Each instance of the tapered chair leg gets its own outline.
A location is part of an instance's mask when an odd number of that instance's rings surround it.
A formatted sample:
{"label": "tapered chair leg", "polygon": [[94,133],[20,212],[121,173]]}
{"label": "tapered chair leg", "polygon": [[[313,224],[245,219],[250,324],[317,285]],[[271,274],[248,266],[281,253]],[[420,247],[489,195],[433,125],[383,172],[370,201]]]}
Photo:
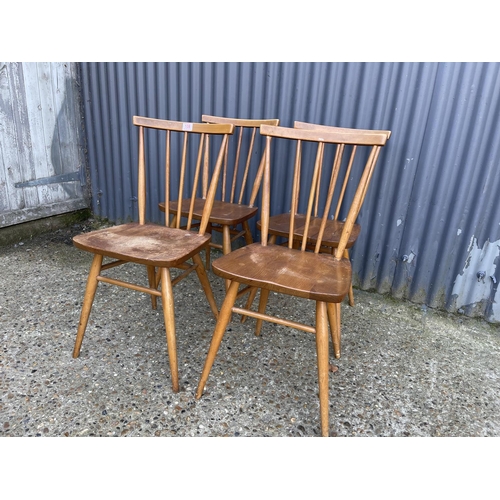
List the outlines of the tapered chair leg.
{"label": "tapered chair leg", "polygon": [[102,264],[103,256],[95,253],[90,269],[85,293],[82,308],[76,339],[73,352],[73,358],[77,358],[79,355],[84,335],[98,284],[97,278],[100,272]]}
{"label": "tapered chair leg", "polygon": [[[354,297],[352,284],[351,282],[348,294],[348,302],[351,307],[354,306]],[[349,258],[349,253],[347,249],[344,252],[344,258],[350,259]],[[333,249],[332,252],[333,254],[335,249]]]}
{"label": "tapered chair leg", "polygon": [[316,304],[316,342],[318,370],[319,390],[321,425],[321,430],[322,436],[329,437],[329,382],[328,378],[329,374],[328,370],[329,366],[328,349],[329,343],[328,334],[327,311],[326,303],[317,301]]}
{"label": "tapered chair leg", "polygon": [[[148,280],[150,288],[152,288],[156,289],[156,280],[155,267],[153,266],[147,266],[148,278]],[[156,310],[157,308],[157,298],[155,295],[151,295],[152,310]]]}
{"label": "tapered chair leg", "polygon": [[197,264],[196,271],[201,284],[206,296],[215,319],[217,319],[218,315],[218,308],[207,276],[206,271],[201,258],[199,254],[193,255],[193,263]]}
{"label": "tapered chair leg", "polygon": [[[210,245],[207,245],[206,250],[205,266],[206,270],[210,270],[211,260],[211,249]],[[207,226],[206,232],[209,233],[213,238],[212,224],[209,222]]]}
{"label": "tapered chair leg", "polygon": [[177,353],[176,346],[175,318],[174,311],[174,300],[170,272],[168,268],[161,268],[161,295],[166,333],[167,347],[172,380],[172,388],[174,392],[178,392],[179,390]]}
{"label": "tapered chair leg", "polygon": [[[223,241],[222,246],[223,254],[226,255],[230,253],[232,248],[231,245],[231,239],[230,226],[226,225],[222,225],[223,231]],[[230,284],[230,280],[225,280],[226,292],[228,289]]]}
{"label": "tapered chair leg", "polygon": [[244,236],[246,244],[247,245],[249,245],[253,243],[253,239],[248,222],[249,221],[245,221],[241,224],[243,225],[244,232],[245,230]]}
{"label": "tapered chair leg", "polygon": [[330,327],[332,341],[333,345],[334,355],[336,359],[339,359],[341,355],[341,347],[340,343],[341,339],[340,330],[340,320],[339,322],[341,307],[340,309],[340,304],[332,303],[327,304],[328,319]]}
{"label": "tapered chair leg", "polygon": [[212,366],[224,334],[232,314],[232,308],[236,299],[239,286],[239,282],[232,281],[226,294],[226,297],[221,308],[212,339],[196,393],[196,399],[200,398],[202,394]]}
{"label": "tapered chair leg", "polygon": [[[248,294],[249,293],[245,307],[245,309],[250,309],[252,305],[256,295],[259,289],[257,287],[253,287],[249,290]],[[249,316],[243,315],[241,315],[241,323],[244,323],[248,317]]]}
{"label": "tapered chair leg", "polygon": [[[264,314],[266,309],[269,294],[270,290],[262,288],[260,292],[260,295],[258,311],[259,313]],[[259,319],[257,319],[256,323],[255,336],[259,336],[261,331],[263,320]]]}

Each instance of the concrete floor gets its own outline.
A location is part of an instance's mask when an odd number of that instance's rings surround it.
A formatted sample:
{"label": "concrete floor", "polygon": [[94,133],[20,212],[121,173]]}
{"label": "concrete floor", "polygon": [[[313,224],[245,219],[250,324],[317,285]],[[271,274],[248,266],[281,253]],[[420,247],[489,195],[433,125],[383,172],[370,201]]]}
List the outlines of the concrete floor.
{"label": "concrete floor", "polygon": [[[215,323],[194,273],[174,288],[181,391],[172,393],[162,311],[151,309],[149,296],[104,284],[99,286],[79,359],[71,357],[91,255],[72,247],[71,236],[91,227],[91,221],[0,248],[0,436],[320,436],[314,335],[267,323],[260,338],[253,335],[254,319],[242,324],[235,317],[224,338],[202,399],[193,398]],[[500,436],[500,329],[483,321],[457,316],[355,289],[356,307],[342,306],[342,358],[330,360],[337,370],[330,374],[330,435],[338,436]],[[268,311],[306,322],[314,319],[312,303],[271,294]],[[146,281],[145,268],[134,266],[113,269],[113,273]],[[224,296],[223,281],[210,274],[216,300],[220,306]]]}

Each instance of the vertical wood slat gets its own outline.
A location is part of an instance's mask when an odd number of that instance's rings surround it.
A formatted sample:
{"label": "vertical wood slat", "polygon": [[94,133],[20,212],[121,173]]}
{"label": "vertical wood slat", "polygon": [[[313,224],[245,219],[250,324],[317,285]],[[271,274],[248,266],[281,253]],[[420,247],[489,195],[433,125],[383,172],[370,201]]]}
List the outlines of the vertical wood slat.
{"label": "vertical wood slat", "polygon": [[320,174],[321,168],[321,162],[323,157],[324,147],[324,143],[320,142],[318,146],[312,180],[310,190],[305,222],[304,233],[302,239],[302,243],[301,248],[303,252],[306,249],[310,223],[314,201],[316,195],[316,191],[318,184],[318,178]]}
{"label": "vertical wood slat", "polygon": [[181,222],[180,207],[182,207],[183,196],[184,188],[184,184],[186,168],[187,158],[188,132],[184,132],[183,144],[181,161],[180,176],[178,193],[177,200],[179,211],[178,215],[176,218],[176,228],[181,228]]}
{"label": "vertical wood slat", "polygon": [[367,189],[373,173],[375,165],[379,155],[380,150],[380,146],[373,146],[367,161],[362,175],[354,196],[350,209],[346,218],[345,225],[337,248],[335,252],[335,257],[338,261],[343,257],[344,251],[354,223],[355,222],[362,204],[366,195]]}
{"label": "vertical wood slat", "polygon": [[262,208],[261,212],[262,216],[261,235],[261,243],[263,246],[267,246],[269,227],[270,203],[270,155],[271,137],[266,137],[265,158],[265,163],[263,179],[263,185]]}
{"label": "vertical wood slat", "polygon": [[355,145],[352,150],[349,162],[347,167],[345,177],[344,175],[344,180],[339,197],[334,216],[334,220],[338,220],[338,216],[341,208],[344,196],[349,179],[350,174],[357,150],[357,146]]}
{"label": "vertical wood slat", "polygon": [[240,193],[238,203],[241,204],[243,200],[246,185],[248,177],[251,160],[254,144],[256,133],[256,127],[252,131],[251,141],[249,146],[243,178],[242,183],[240,189]]}
{"label": "vertical wood slat", "polygon": [[202,218],[200,222],[200,228],[199,230],[200,234],[204,234],[206,231],[209,222],[209,218],[212,210],[215,192],[216,191],[221,169],[222,169],[223,159],[225,155],[224,151],[225,151],[228,139],[228,135],[224,135],[212,176],[209,189],[207,194],[207,198],[210,202],[205,202]]}
{"label": "vertical wood slat", "polygon": [[210,149],[210,137],[207,133],[206,137],[205,152],[204,159],[204,163],[202,183],[202,198],[207,198],[208,184],[209,171]]}
{"label": "vertical wood slat", "polygon": [[196,164],[193,185],[191,196],[190,206],[187,224],[186,228],[189,230],[191,229],[195,199],[197,193],[201,167],[202,159],[206,160],[207,156],[206,154],[204,159],[203,154],[205,139],[205,134],[201,134],[200,137]]}
{"label": "vertical wood slat", "polygon": [[332,202],[338,176],[341,167],[344,149],[344,144],[337,145],[329,187],[323,213],[320,229],[317,236],[317,240],[315,248],[315,253],[318,253],[322,244],[322,240],[331,205]]}
{"label": "vertical wood slat", "polygon": [[300,185],[301,163],[302,157],[301,153],[302,149],[302,141],[298,140],[296,146],[296,152],[294,170],[293,184],[292,189],[292,202],[290,211],[291,217],[289,234],[288,243],[288,247],[291,248],[293,247],[293,236],[295,228],[295,215],[297,214],[300,189]]}
{"label": "vertical wood slat", "polygon": [[236,155],[233,170],[233,175],[232,180],[230,202],[234,204],[234,198],[236,186],[238,170],[239,168],[239,161],[241,150],[242,141],[244,128],[239,126],[239,131],[237,147]]}
{"label": "vertical wood slat", "polygon": [[138,176],[138,201],[139,223],[141,225],[145,224],[146,196],[146,185],[145,162],[145,146],[144,127],[140,125],[139,130],[139,153]]}
{"label": "vertical wood slat", "polygon": [[165,224],[168,228],[170,225],[170,180],[171,158],[171,133],[168,129],[166,132],[165,158]]}

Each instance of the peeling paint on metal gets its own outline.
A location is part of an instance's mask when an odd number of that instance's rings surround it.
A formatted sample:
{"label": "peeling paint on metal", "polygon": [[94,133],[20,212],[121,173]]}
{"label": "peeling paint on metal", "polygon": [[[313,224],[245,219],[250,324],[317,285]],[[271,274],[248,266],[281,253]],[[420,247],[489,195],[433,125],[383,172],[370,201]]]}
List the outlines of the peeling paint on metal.
{"label": "peeling paint on metal", "polygon": [[500,255],[500,239],[492,242],[486,241],[483,247],[479,247],[477,239],[472,235],[469,246],[468,253],[463,270],[456,278],[451,295],[455,296],[455,307],[458,310],[466,306],[492,301],[492,316],[489,320],[500,321],[500,304],[496,299],[496,288],[492,298],[492,288],[496,281],[490,278],[495,276],[496,267],[496,260]]}

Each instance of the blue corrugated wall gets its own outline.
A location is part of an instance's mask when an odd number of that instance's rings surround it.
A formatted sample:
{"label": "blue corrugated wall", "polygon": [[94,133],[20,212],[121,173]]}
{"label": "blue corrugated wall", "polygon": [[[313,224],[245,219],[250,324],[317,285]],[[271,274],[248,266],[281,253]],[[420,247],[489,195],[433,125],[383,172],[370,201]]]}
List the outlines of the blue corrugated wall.
{"label": "blue corrugated wall", "polygon": [[[199,121],[202,114],[249,118],[280,118],[282,126],[293,126],[294,120],[346,127],[389,129],[393,133],[381,156],[359,219],[363,230],[351,254],[355,285],[430,306],[482,317],[492,322],[500,322],[500,308],[495,301],[500,273],[496,266],[500,250],[500,210],[497,196],[500,186],[500,96],[499,63],[261,63],[81,63],[82,83],[94,212],[117,222],[134,218],[136,212],[135,189],[137,137],[130,120],[135,114],[184,121]],[[284,190],[286,171],[276,170],[272,180],[273,212],[280,212],[290,200]],[[153,177],[150,181],[149,218],[160,221],[154,189],[162,179]]]}

